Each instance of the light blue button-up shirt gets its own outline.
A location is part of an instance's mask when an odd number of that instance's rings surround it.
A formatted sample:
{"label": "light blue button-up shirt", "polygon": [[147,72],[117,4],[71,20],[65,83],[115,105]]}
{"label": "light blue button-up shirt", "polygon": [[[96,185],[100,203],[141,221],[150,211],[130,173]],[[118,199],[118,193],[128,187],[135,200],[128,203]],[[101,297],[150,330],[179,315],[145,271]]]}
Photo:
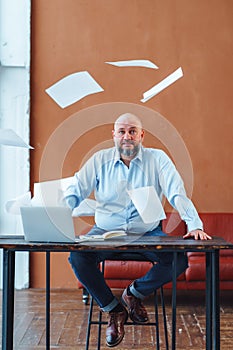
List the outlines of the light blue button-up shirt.
{"label": "light blue button-up shirt", "polygon": [[130,163],[129,169],[121,160],[119,153],[115,147],[99,151],[92,156],[78,172],[74,175],[73,182],[67,189],[65,193],[65,198],[72,195],[77,197],[77,206],[94,191],[96,202],[95,221],[97,226],[105,230],[124,230],[128,232],[141,233],[153,230],[159,225],[159,221],[155,221],[151,223],[144,223],[126,191],[147,186],[154,186],[160,200],[165,196],[173,207],[178,211],[181,217],[187,224],[188,232],[197,229],[202,229],[203,225],[193,204],[186,194],[182,180],[173,163],[163,150],[141,147],[138,154]]}

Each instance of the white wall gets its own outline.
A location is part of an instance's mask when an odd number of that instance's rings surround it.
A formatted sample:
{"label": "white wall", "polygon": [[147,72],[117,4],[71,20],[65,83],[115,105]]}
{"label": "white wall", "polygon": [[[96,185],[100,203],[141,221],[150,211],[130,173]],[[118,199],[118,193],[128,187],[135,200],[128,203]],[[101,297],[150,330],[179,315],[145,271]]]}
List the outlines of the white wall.
{"label": "white wall", "polygon": [[[29,144],[30,92],[30,0],[0,0],[0,107],[0,128],[11,128]],[[5,233],[18,233],[22,230],[20,216],[16,216],[11,214],[7,214],[4,207],[5,203],[9,200],[28,191],[29,189],[29,150],[22,148],[0,146],[0,234]],[[29,274],[28,253],[16,253],[16,288],[24,288],[28,286],[29,280]],[[2,280],[2,268],[0,265],[0,283]]]}

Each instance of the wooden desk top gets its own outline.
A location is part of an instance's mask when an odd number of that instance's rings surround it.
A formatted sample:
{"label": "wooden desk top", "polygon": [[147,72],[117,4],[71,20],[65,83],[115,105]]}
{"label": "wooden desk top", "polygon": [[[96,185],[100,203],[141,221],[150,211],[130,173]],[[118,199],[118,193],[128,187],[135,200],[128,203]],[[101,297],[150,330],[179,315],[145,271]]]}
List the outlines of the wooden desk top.
{"label": "wooden desk top", "polygon": [[11,250],[20,251],[63,251],[84,250],[88,251],[99,250],[115,250],[119,252],[130,251],[156,250],[165,251],[204,251],[202,252],[224,249],[233,249],[233,243],[227,242],[222,237],[214,237],[210,240],[205,241],[190,239],[183,239],[183,237],[172,236],[160,237],[147,236],[135,237],[135,235],[130,235],[113,239],[109,239],[102,241],[91,241],[79,243],[75,242],[67,243],[60,243],[30,242],[26,241],[22,238],[4,238],[0,235],[0,248]]}

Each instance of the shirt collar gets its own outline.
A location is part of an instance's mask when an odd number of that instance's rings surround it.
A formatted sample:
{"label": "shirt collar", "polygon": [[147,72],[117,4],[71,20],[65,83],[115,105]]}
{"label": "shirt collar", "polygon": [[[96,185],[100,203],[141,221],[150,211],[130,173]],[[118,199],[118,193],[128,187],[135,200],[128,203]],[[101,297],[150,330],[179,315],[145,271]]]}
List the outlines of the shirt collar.
{"label": "shirt collar", "polygon": [[[119,151],[115,148],[114,161],[114,165],[118,163],[119,162],[121,162],[120,155]],[[136,156],[132,161],[134,161],[138,159],[141,163],[142,162],[142,158],[143,146],[140,146],[138,154]]]}

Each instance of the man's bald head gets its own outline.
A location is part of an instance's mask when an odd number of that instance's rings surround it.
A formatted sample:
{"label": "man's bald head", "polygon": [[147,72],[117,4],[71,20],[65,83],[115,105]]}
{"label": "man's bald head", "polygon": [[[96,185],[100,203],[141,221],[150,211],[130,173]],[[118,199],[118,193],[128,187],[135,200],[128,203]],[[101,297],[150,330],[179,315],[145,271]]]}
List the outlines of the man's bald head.
{"label": "man's bald head", "polygon": [[136,127],[140,129],[142,129],[142,123],[140,119],[138,117],[131,113],[125,113],[121,115],[116,119],[116,120],[114,124],[114,129],[116,129],[118,124],[122,124],[129,125]]}

